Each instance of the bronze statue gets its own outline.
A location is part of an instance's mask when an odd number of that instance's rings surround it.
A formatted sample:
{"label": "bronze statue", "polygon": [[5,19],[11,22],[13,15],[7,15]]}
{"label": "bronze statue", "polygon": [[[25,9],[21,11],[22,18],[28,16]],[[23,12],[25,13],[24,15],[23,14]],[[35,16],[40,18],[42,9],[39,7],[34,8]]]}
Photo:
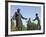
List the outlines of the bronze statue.
{"label": "bronze statue", "polygon": [[40,20],[37,13],[36,12],[36,16],[34,20],[33,21],[37,20],[39,22],[37,24],[38,28],[36,28],[40,30],[41,28],[40,24]]}
{"label": "bronze statue", "polygon": [[16,27],[17,29],[15,30],[22,30],[23,23],[22,22],[21,18],[26,20],[28,18],[25,18],[21,15],[20,10],[18,7],[17,12],[16,11],[14,16],[16,20]]}

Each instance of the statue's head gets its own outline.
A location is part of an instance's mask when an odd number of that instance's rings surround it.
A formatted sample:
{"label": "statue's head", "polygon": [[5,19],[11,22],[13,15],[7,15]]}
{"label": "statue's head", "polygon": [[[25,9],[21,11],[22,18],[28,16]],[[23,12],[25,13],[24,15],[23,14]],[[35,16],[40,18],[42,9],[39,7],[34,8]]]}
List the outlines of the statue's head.
{"label": "statue's head", "polygon": [[38,16],[38,13],[36,13],[36,16]]}
{"label": "statue's head", "polygon": [[20,11],[19,7],[17,10],[18,14]]}

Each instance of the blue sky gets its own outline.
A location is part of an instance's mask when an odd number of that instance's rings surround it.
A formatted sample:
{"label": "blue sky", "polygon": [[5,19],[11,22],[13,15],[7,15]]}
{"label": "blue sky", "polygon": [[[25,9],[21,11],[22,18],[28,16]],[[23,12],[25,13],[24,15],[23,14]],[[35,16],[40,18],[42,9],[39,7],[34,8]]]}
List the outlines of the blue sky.
{"label": "blue sky", "polygon": [[41,6],[27,6],[15,5],[11,5],[11,16],[13,16],[17,9],[20,8],[20,12],[22,15],[23,16],[29,19],[30,17],[32,21],[35,17],[35,14],[38,13],[38,16],[41,17]]}

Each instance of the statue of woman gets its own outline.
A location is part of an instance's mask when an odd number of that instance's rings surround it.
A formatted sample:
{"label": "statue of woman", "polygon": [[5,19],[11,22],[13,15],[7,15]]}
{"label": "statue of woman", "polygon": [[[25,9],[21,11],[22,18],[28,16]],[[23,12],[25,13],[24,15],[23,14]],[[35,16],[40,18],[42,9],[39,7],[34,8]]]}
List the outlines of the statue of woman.
{"label": "statue of woman", "polygon": [[18,7],[17,12],[16,11],[14,16],[16,20],[16,26],[17,30],[22,30],[22,28],[23,24],[21,19],[25,19],[26,20],[28,18],[25,18],[21,15],[20,10]]}

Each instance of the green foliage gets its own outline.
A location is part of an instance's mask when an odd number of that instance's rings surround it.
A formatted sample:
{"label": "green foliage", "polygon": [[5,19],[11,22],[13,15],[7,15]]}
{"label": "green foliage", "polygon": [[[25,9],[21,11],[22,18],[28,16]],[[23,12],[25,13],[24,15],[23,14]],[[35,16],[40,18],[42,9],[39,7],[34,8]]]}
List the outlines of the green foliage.
{"label": "green foliage", "polygon": [[[28,29],[28,30],[40,30],[41,29],[41,26],[37,24],[35,24],[34,22],[31,22],[31,23],[29,27],[25,27],[24,25],[22,25],[22,30],[20,30],[20,31],[24,31]],[[19,31],[19,30],[17,30],[16,26],[15,26],[13,21],[11,21],[11,31]],[[28,23],[28,22],[27,22]],[[29,24],[28,25],[29,25]]]}
{"label": "green foliage", "polygon": [[22,31],[27,30],[27,29],[23,24],[22,27]]}
{"label": "green foliage", "polygon": [[33,23],[31,23],[31,28],[30,26],[31,30],[37,30],[37,24]]}

